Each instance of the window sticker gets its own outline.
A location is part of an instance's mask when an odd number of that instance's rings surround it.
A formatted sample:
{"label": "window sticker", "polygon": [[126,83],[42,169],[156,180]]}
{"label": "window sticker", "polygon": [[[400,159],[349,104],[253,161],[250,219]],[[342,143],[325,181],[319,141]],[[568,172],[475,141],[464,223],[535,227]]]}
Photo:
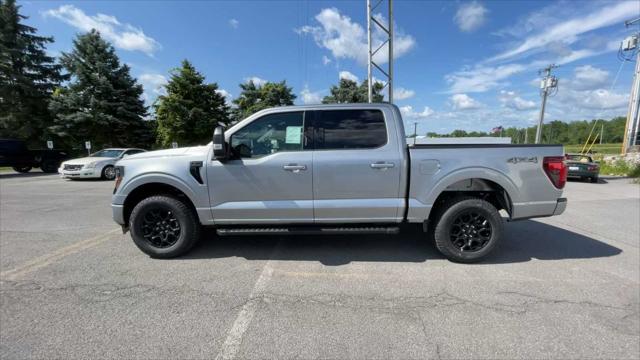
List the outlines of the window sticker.
{"label": "window sticker", "polygon": [[300,144],[301,142],[302,126],[287,126],[286,129],[286,136],[285,143],[288,144]]}

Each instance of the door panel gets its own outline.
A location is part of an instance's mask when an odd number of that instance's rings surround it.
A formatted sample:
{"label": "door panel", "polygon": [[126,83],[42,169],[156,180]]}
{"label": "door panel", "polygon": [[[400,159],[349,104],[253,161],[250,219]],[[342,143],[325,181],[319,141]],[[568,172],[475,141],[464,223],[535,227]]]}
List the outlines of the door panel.
{"label": "door panel", "polygon": [[[213,216],[215,224],[251,224],[287,222],[313,222],[312,179],[312,152],[281,152],[258,159],[242,159],[229,161],[224,164],[213,160],[208,168],[209,189]],[[306,166],[306,170],[301,169],[293,170],[284,167]]]}
{"label": "door panel", "polygon": [[352,110],[342,110],[330,111],[319,111],[314,115],[315,145],[313,160],[314,214],[316,222],[396,222],[400,217],[399,212],[404,200],[400,195],[400,172],[402,168],[401,157],[394,139],[387,139],[388,125],[384,121],[383,114],[378,110],[374,111]]}
{"label": "door panel", "polygon": [[250,122],[230,135],[229,142],[232,153],[232,159],[223,163],[211,160],[207,168],[207,177],[212,213],[215,224],[259,224],[288,222],[313,223],[312,178],[312,152],[304,150],[305,137],[303,112],[281,112],[265,115]]}

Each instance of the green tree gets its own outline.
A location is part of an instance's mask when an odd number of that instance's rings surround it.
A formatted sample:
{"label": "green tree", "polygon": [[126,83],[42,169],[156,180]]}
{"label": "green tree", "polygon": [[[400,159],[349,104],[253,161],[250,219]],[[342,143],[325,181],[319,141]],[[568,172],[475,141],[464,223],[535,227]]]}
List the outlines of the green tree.
{"label": "green tree", "polygon": [[166,94],[159,97],[154,106],[158,128],[157,133],[157,142],[165,146],[175,141],[182,145],[202,144],[209,141],[216,126],[229,123],[229,108],[226,103],[224,96],[218,93],[218,87],[217,83],[205,84],[205,79],[188,60],[183,60],[181,67],[173,70],[169,81],[166,86]]}
{"label": "green tree", "polygon": [[286,81],[276,82],[267,82],[262,85],[257,85],[251,80],[247,82],[240,84],[241,92],[239,96],[232,102],[237,106],[233,111],[233,118],[237,121],[241,120],[260,110],[271,107],[284,106],[292,105],[296,97],[293,93],[292,88],[286,85]]}
{"label": "green tree", "polygon": [[46,129],[51,125],[52,117],[48,109],[48,101],[53,91],[65,77],[60,73],[62,66],[55,63],[54,58],[46,55],[45,48],[46,44],[53,42],[53,37],[36,36],[37,29],[21,23],[28,18],[19,13],[20,6],[16,5],[15,0],[0,0],[0,137],[7,137],[23,139],[36,146],[41,146],[48,136]]}
{"label": "green tree", "polygon": [[130,74],[130,68],[126,65],[121,65],[113,47],[101,37],[98,31],[92,30],[88,33],[80,35],[73,41],[74,49],[69,53],[63,53],[61,62],[72,76],[71,82],[65,87],[57,90],[52,97],[50,108],[56,115],[55,124],[51,129],[69,143],[76,146],[87,140],[91,140],[94,148],[105,146],[149,146],[145,142],[151,138],[151,124],[147,124],[143,118],[148,112],[141,97],[143,89]]}
{"label": "green tree", "polygon": [[[364,103],[368,102],[368,86],[366,78],[359,86],[355,81],[342,78],[337,86],[335,85],[330,88],[330,95],[324,97],[322,103],[326,104],[337,103]],[[383,84],[379,82],[374,82],[372,101],[377,103],[382,102],[384,98],[381,92],[383,88]]]}

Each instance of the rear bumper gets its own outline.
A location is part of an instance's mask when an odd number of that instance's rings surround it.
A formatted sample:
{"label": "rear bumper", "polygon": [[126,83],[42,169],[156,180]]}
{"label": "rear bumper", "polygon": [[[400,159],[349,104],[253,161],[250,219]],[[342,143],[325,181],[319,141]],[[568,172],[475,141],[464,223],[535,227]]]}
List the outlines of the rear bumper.
{"label": "rear bumper", "polygon": [[567,199],[565,198],[559,198],[557,201],[555,210],[554,211],[552,215],[558,215],[562,214],[565,210],[567,205]]}
{"label": "rear bumper", "polygon": [[568,171],[567,177],[596,177],[598,176],[598,172],[581,171],[577,171],[573,170],[575,171]]}

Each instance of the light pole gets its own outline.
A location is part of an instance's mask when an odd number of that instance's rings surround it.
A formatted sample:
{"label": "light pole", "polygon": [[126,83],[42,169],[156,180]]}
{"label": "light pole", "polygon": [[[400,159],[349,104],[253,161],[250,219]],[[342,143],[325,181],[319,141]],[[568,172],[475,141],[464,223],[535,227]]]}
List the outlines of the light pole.
{"label": "light pole", "polygon": [[544,76],[541,82],[542,96],[542,101],[540,114],[539,121],[536,133],[535,143],[537,144],[541,142],[542,129],[547,98],[551,89],[557,88],[557,78],[551,75],[551,69],[558,67],[554,64],[552,64],[542,70],[538,73],[544,73]]}

